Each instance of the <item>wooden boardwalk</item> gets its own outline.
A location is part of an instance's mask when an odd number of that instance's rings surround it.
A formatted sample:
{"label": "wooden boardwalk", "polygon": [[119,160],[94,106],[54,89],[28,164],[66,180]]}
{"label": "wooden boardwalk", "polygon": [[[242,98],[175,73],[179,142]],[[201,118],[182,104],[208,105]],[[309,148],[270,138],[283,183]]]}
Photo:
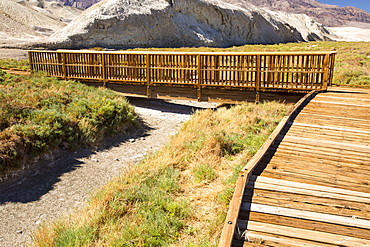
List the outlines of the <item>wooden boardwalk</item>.
{"label": "wooden boardwalk", "polygon": [[332,88],[327,92],[313,95],[307,99],[307,105],[297,111],[299,115],[285,118],[284,122],[241,173],[229,211],[219,246],[370,246],[370,89]]}

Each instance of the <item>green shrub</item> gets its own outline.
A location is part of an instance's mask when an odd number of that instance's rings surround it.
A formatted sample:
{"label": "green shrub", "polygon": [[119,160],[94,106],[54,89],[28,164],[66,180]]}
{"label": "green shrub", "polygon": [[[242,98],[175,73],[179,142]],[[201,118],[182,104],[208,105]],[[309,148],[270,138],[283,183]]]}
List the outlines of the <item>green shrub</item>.
{"label": "green shrub", "polygon": [[208,164],[200,164],[193,169],[194,176],[195,178],[195,182],[200,183],[198,182],[205,181],[211,181],[217,177],[217,175],[214,169]]}
{"label": "green shrub", "polygon": [[3,79],[0,84],[0,175],[8,168],[17,167],[27,158],[34,158],[57,149],[63,148],[74,149],[79,146],[83,145],[92,147],[98,144],[105,134],[113,134],[125,130],[136,123],[136,116],[133,109],[128,103],[126,99],[115,92],[105,89],[90,87],[83,84],[71,81],[61,81],[54,78],[35,75],[31,77],[17,76],[10,76],[0,70],[0,75]]}

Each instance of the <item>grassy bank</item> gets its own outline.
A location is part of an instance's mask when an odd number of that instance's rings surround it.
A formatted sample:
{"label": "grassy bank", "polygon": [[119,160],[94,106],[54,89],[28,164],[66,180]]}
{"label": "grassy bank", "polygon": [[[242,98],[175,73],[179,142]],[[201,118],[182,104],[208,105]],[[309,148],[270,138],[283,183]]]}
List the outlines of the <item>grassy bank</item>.
{"label": "grassy bank", "polygon": [[132,108],[123,97],[109,90],[93,88],[73,81],[64,81],[40,75],[28,76],[13,76],[0,70],[0,175],[10,170],[18,169],[26,162],[30,162],[40,156],[58,149],[67,149],[72,150],[81,146],[95,146],[105,134],[112,134],[124,130],[135,123],[136,116]]}
{"label": "grassy bank", "polygon": [[221,229],[239,170],[245,165],[250,157],[255,153],[275,127],[289,107],[281,103],[272,102],[258,105],[245,103],[231,108],[220,108],[216,111],[208,110],[197,112],[168,143],[164,148],[148,157],[126,174],[111,182],[105,187],[91,200],[86,208],[74,214],[67,218],[45,226],[34,235],[34,246],[213,246],[217,244]]}

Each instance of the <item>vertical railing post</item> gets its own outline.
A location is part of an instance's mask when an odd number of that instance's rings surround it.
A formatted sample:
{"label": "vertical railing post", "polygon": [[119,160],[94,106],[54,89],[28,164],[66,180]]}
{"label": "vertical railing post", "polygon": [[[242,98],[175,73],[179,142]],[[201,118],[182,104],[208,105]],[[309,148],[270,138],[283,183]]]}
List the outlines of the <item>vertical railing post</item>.
{"label": "vertical railing post", "polygon": [[325,56],[323,64],[323,75],[322,90],[327,90],[328,85],[329,73],[329,64],[330,54],[328,53],[326,54],[325,55]]}
{"label": "vertical railing post", "polygon": [[62,77],[63,79],[67,79],[67,75],[66,62],[66,54],[63,52],[61,53],[62,57]]}
{"label": "vertical railing post", "polygon": [[147,86],[146,91],[148,99],[149,98],[151,98],[151,90],[150,86],[151,82],[150,75],[150,54],[146,54],[146,82]]}
{"label": "vertical railing post", "polygon": [[203,81],[202,74],[202,68],[203,64],[201,55],[199,54],[197,55],[198,65],[197,72],[198,76],[197,77],[197,98],[198,102],[200,102],[202,98],[202,91],[201,93],[202,87],[202,79]]}
{"label": "vertical railing post", "polygon": [[256,71],[255,82],[256,94],[256,98],[255,102],[257,103],[260,102],[260,98],[261,82],[261,75],[262,71],[261,66],[261,55],[257,55],[256,64]]}
{"label": "vertical railing post", "polygon": [[30,51],[28,51],[28,55],[30,67],[31,74],[35,73],[34,72],[34,68],[33,63],[34,65],[33,59],[34,61],[33,56],[34,52]]}
{"label": "vertical railing post", "polygon": [[103,82],[103,86],[105,86],[107,81],[107,74],[106,67],[105,54],[103,53],[101,53],[101,66],[102,76]]}
{"label": "vertical railing post", "polygon": [[214,73],[211,74],[214,74],[214,82],[216,85],[220,83],[220,76],[221,78],[220,74],[222,74],[221,70],[220,69],[220,57],[219,55],[215,55],[214,58],[214,65],[213,70],[214,68]]}
{"label": "vertical railing post", "polygon": [[331,53],[330,56],[330,62],[329,75],[330,73],[329,78],[329,84],[327,85],[332,86],[333,80],[334,71],[335,57],[335,53]]}

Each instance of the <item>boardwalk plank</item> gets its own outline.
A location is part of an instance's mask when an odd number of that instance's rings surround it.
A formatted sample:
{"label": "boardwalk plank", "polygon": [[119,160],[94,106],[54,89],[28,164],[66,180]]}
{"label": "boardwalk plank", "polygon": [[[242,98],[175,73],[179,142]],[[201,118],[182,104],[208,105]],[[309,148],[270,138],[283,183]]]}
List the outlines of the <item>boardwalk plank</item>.
{"label": "boardwalk plank", "polygon": [[301,239],[305,240],[309,240],[319,242],[318,245],[319,247],[320,243],[325,243],[338,245],[353,246],[370,246],[370,240],[363,239],[352,237],[346,236],[315,231],[290,227],[258,222],[252,221],[248,221],[248,229],[261,232],[272,233],[279,235]]}
{"label": "boardwalk plank", "polygon": [[[276,206],[283,205],[288,208],[298,209],[313,210],[317,207],[317,212],[325,213],[328,212],[337,215],[356,217],[358,218],[370,220],[370,204],[368,203],[350,201],[346,200],[342,200],[334,198],[328,198],[312,195],[285,192],[281,192],[273,190],[268,190],[255,188],[252,192],[247,192],[244,194],[243,203],[245,202],[269,205]],[[240,215],[241,219],[244,216]]]}
{"label": "boardwalk plank", "polygon": [[356,202],[370,203],[370,198],[356,196],[354,195],[346,195],[330,192],[320,191],[316,191],[311,189],[301,188],[296,188],[265,183],[253,182],[252,181],[247,184],[247,188],[250,189],[261,189],[282,192],[293,193],[305,195],[312,195],[310,196],[329,198],[338,199]]}
{"label": "boardwalk plank", "polygon": [[[249,242],[245,242],[244,246],[242,247],[257,246],[268,246],[291,247],[319,247],[317,246],[324,247],[333,246],[333,245],[304,240],[299,239],[295,238],[290,238],[283,236],[270,234],[261,232],[253,231],[249,231],[245,233],[245,237],[251,241]],[[261,245],[257,245],[257,243],[262,243]]]}
{"label": "boardwalk plank", "polygon": [[251,221],[265,223],[284,226],[304,229],[309,230],[322,232],[326,233],[339,234],[339,235],[365,239],[370,240],[369,232],[367,229],[355,228],[351,226],[346,226],[328,223],[308,220],[294,218],[292,217],[280,216],[271,214],[267,214],[258,212],[247,212],[245,222],[239,221],[240,231],[245,232],[247,229],[248,223],[246,222]]}

